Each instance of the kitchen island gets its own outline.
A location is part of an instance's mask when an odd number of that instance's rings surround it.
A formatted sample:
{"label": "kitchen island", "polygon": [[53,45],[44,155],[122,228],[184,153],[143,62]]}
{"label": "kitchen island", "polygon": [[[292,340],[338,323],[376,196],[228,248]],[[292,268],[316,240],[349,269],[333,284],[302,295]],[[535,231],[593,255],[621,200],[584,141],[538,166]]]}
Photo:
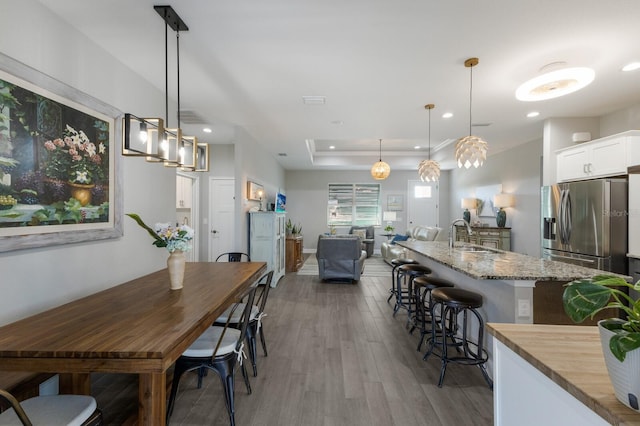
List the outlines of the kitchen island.
{"label": "kitchen island", "polygon": [[494,379],[494,425],[501,425],[608,425],[640,425],[640,415],[619,402],[616,398],[606,369],[597,327],[593,326],[587,327],[544,325],[504,324],[489,323],[486,328],[494,337],[495,368]]}
{"label": "kitchen island", "polygon": [[[483,306],[478,310],[485,322],[530,324],[534,323],[570,323],[563,311],[561,298],[562,286],[566,283],[576,279],[596,276],[605,272],[598,270],[534,257],[511,252],[458,243],[451,249],[446,241],[405,241],[396,243],[409,250],[408,256],[430,268],[435,275],[451,281],[456,287],[476,292],[483,296]],[[489,352],[489,361],[487,365],[492,371],[492,339],[487,334],[485,345]]]}

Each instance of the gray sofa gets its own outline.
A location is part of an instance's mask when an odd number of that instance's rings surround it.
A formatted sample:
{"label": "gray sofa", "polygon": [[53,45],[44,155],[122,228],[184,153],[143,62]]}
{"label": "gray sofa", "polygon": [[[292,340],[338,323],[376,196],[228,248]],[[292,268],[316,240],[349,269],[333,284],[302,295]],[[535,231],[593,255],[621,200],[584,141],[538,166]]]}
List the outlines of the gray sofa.
{"label": "gray sofa", "polygon": [[335,236],[319,235],[317,244],[316,257],[318,264],[319,276],[321,280],[353,280],[358,281],[364,269],[364,264],[366,257],[366,252],[361,249],[361,241],[359,237],[347,235],[343,236]]}
{"label": "gray sofa", "polygon": [[[417,225],[407,229],[405,235],[408,236],[408,241],[414,240],[431,241],[448,241],[448,236],[447,231],[437,227],[423,226]],[[386,262],[390,264],[392,259],[397,258],[408,258],[407,249],[392,243],[391,241],[386,241],[381,244],[381,255]]]}

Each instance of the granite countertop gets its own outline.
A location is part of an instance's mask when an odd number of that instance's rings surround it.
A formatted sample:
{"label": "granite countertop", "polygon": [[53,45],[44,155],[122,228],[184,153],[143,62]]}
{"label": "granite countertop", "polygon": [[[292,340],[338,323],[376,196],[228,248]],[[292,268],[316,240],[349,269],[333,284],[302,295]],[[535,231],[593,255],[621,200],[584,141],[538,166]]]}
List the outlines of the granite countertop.
{"label": "granite countertop", "polygon": [[[522,280],[545,281],[570,281],[580,278],[592,277],[603,273],[617,275],[612,273],[565,263],[537,258],[530,256],[512,252],[493,249],[489,252],[467,252],[456,250],[450,250],[446,241],[398,241],[397,244],[478,280]],[[474,246],[470,244],[458,243],[454,246]],[[628,280],[632,279],[627,276],[621,276]]]}
{"label": "granite countertop", "polygon": [[614,425],[640,425],[640,415],[627,407],[616,399],[606,368],[598,331],[596,326],[518,324],[487,323],[489,333],[574,397],[608,422]]}
{"label": "granite countertop", "polygon": [[640,259],[640,254],[628,253],[627,252],[627,257],[636,259]]}

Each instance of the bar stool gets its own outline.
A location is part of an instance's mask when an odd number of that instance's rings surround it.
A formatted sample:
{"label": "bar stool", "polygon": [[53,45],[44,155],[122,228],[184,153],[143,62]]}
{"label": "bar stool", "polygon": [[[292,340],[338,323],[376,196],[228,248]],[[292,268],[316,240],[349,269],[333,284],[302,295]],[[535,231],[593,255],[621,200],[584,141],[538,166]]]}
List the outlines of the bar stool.
{"label": "bar stool", "polygon": [[[478,365],[488,386],[493,390],[493,383],[484,365],[488,359],[487,351],[483,348],[484,334],[484,322],[477,309],[482,306],[482,296],[477,293],[457,288],[436,288],[431,291],[433,305],[432,310],[434,317],[438,307],[440,311],[440,334],[436,329],[436,321],[432,321],[430,346],[423,359],[427,359],[432,352],[441,358],[442,364],[438,387],[442,387],[448,362],[455,362],[467,365]],[[472,320],[468,317],[470,311],[477,320],[477,342],[470,341],[468,337]],[[457,355],[449,354],[449,346],[456,349]],[[458,314],[462,314],[462,325],[458,319]],[[451,343],[446,343],[448,338]],[[463,332],[461,337],[459,331]]]}
{"label": "bar stool", "polygon": [[449,288],[454,287],[454,284],[444,279],[430,275],[423,275],[415,278],[413,282],[415,298],[418,302],[416,313],[416,326],[420,326],[420,340],[416,351],[420,351],[423,342],[426,334],[430,334],[431,330],[427,331],[426,323],[428,318],[429,323],[438,319],[433,316],[432,290],[439,288]]}
{"label": "bar stool", "polygon": [[[407,326],[411,322],[414,311],[413,306],[417,303],[413,298],[413,281],[416,277],[426,275],[431,273],[431,269],[423,265],[417,264],[406,264],[398,266],[396,277],[396,289],[397,289],[396,302],[393,314],[394,317],[400,308],[406,309],[408,314],[407,321]],[[402,284],[405,283],[407,288],[406,290],[402,290]]]}
{"label": "bar stool", "polygon": [[390,295],[387,300],[388,303],[391,298],[395,296],[397,300],[397,291],[395,283],[395,278],[398,267],[407,264],[418,264],[419,262],[413,259],[407,258],[395,258],[391,260],[392,269],[391,276],[392,281],[390,289],[389,288]]}

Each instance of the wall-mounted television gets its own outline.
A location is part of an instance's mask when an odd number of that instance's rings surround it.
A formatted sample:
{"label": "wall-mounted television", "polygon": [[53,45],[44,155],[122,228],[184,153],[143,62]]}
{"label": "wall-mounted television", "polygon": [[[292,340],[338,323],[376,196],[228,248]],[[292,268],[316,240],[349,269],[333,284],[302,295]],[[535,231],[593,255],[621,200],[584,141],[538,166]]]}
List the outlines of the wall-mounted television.
{"label": "wall-mounted television", "polygon": [[286,195],[281,193],[277,193],[276,197],[275,208],[275,212],[279,212],[282,213],[286,212]]}

